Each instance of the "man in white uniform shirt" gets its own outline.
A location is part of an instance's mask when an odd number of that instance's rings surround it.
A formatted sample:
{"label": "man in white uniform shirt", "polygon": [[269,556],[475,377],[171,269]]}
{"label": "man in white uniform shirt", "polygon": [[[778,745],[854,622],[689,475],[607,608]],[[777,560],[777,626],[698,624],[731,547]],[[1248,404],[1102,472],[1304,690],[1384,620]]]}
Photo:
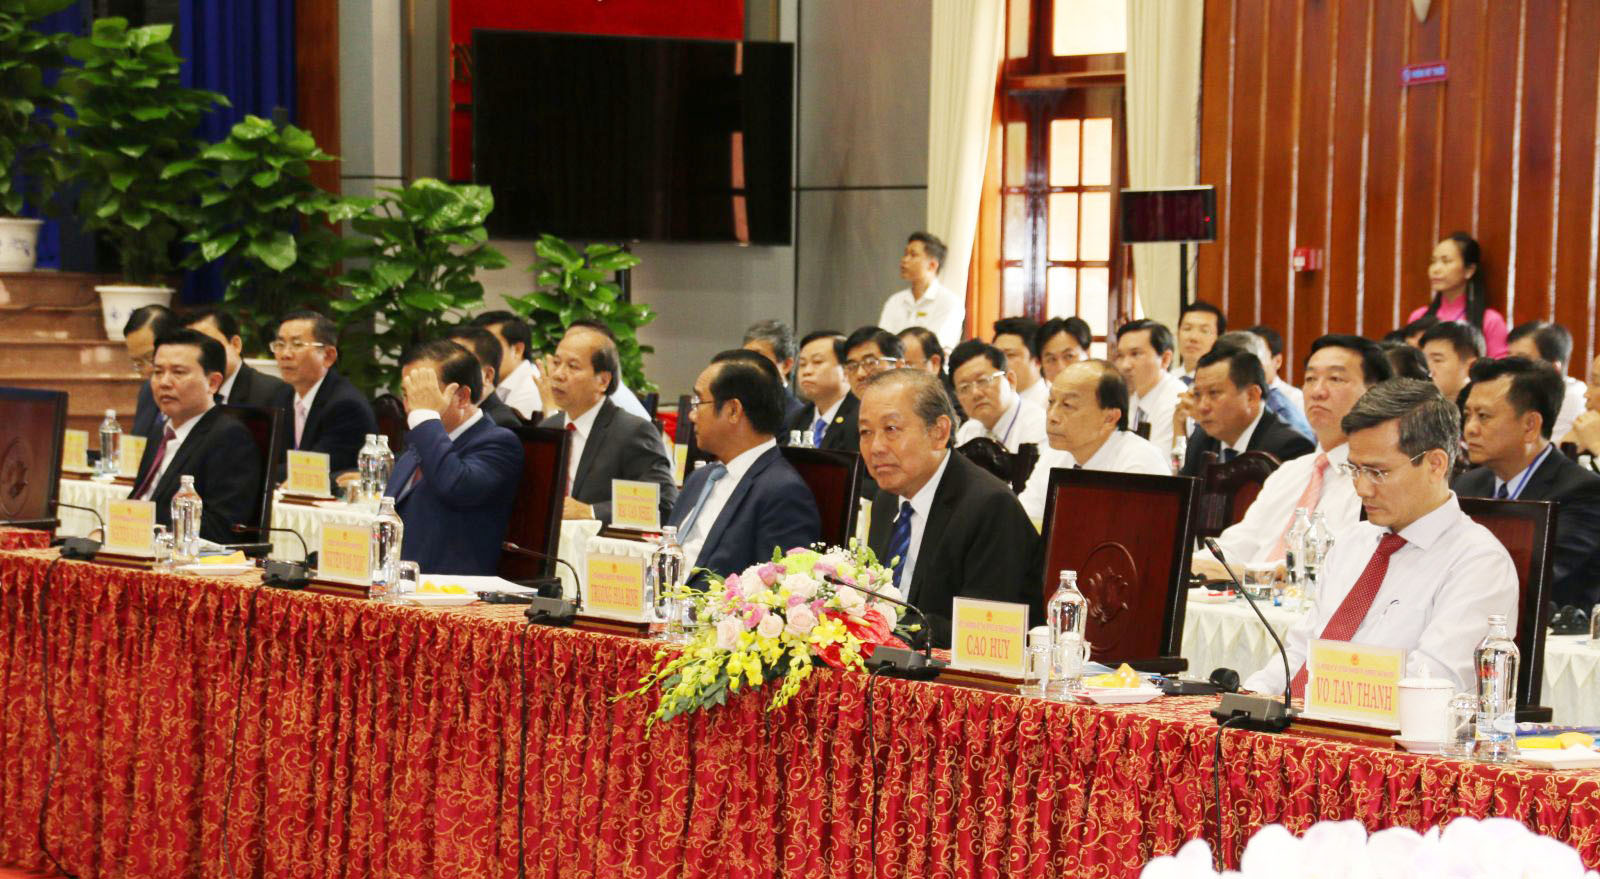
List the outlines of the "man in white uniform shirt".
{"label": "man in white uniform shirt", "polygon": [[[1449,483],[1460,435],[1459,411],[1432,384],[1413,379],[1390,379],[1367,391],[1341,423],[1349,444],[1349,461],[1340,469],[1353,480],[1368,519],[1339,532],[1326,560],[1314,609],[1295,624],[1285,638],[1292,696],[1303,697],[1306,681],[1305,662],[1312,638],[1406,649],[1406,676],[1445,679],[1458,691],[1474,689],[1473,651],[1486,633],[1488,616],[1502,614],[1515,632],[1520,584],[1511,558],[1493,534],[1462,512]],[[1280,694],[1286,686],[1281,660],[1276,656],[1243,683],[1247,690]]]}
{"label": "man in white uniform shirt", "polygon": [[1124,324],[1117,332],[1115,347],[1115,364],[1130,389],[1130,431],[1140,432],[1141,427],[1148,425],[1148,439],[1160,450],[1169,454],[1173,445],[1173,414],[1185,386],[1180,379],[1169,372],[1174,354],[1174,341],[1171,331],[1164,325],[1152,320],[1144,319]]}
{"label": "man in white uniform shirt", "polygon": [[510,311],[499,310],[483,313],[474,318],[473,323],[489,331],[500,342],[502,358],[496,372],[499,379],[493,393],[525,420],[544,410],[544,402],[540,389],[540,376],[529,355],[531,332],[527,323]]}
{"label": "man in white uniform shirt", "polygon": [[1030,518],[1037,523],[1042,521],[1051,469],[1079,467],[1114,472],[1170,476],[1168,457],[1147,440],[1127,431],[1128,392],[1121,374],[1106,361],[1092,360],[1070,364],[1058,372],[1052,383],[1047,425],[1048,447],[1041,449],[1040,457],[1019,499]]}
{"label": "man in white uniform shirt", "polygon": [[1566,437],[1577,418],[1586,408],[1585,399],[1587,384],[1568,375],[1572,344],[1571,334],[1562,325],[1539,321],[1532,321],[1517,326],[1508,334],[1507,355],[1524,357],[1534,361],[1543,361],[1550,364],[1563,377],[1564,393],[1550,436],[1558,439]]}
{"label": "man in white uniform shirt", "polygon": [[1044,410],[1049,405],[1050,383],[1042,379],[1038,352],[1034,346],[1034,340],[1038,330],[1038,324],[1025,316],[999,319],[994,324],[993,345],[1006,355],[1008,369],[1019,396]]}
{"label": "man in white uniform shirt", "polygon": [[1005,354],[992,345],[975,339],[960,343],[951,354],[950,360],[957,398],[969,418],[956,432],[956,447],[979,437],[989,437],[1014,454],[1024,443],[1032,443],[1042,449],[1045,444],[1045,416],[1041,408],[1021,398],[1012,385]]}
{"label": "man in white uniform shirt", "polygon": [[911,286],[890,296],[882,309],[878,325],[892,334],[913,326],[923,326],[933,331],[947,351],[961,341],[965,316],[965,300],[961,293],[947,289],[940,282],[938,276],[947,250],[941,240],[929,233],[918,231],[909,236],[900,264],[900,274]]}
{"label": "man in white uniform shirt", "polygon": [[[1389,362],[1379,345],[1362,337],[1334,334],[1314,340],[1305,370],[1306,414],[1317,437],[1316,452],[1286,461],[1267,478],[1242,520],[1227,528],[1218,539],[1227,558],[1234,563],[1281,563],[1285,560],[1286,540],[1296,507],[1323,513],[1331,530],[1337,532],[1359,522],[1360,504],[1352,481],[1339,475],[1337,468],[1348,460],[1347,438],[1340,423],[1367,389],[1393,376]],[[1194,570],[1210,578],[1226,578],[1227,572],[1204,549],[1195,555]]]}

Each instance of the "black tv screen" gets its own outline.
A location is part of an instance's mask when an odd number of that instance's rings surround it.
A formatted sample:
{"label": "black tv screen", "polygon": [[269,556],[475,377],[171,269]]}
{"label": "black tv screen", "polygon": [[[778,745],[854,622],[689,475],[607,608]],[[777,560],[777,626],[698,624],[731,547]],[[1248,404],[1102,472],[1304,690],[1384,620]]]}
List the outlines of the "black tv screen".
{"label": "black tv screen", "polygon": [[1145,190],[1123,189],[1120,194],[1121,238],[1123,244],[1169,242],[1209,242],[1215,240],[1215,187],[1206,185]]}
{"label": "black tv screen", "polygon": [[793,44],[597,36],[475,29],[473,36],[473,179],[492,188],[496,203],[487,225],[495,237],[530,238],[545,232],[576,239],[790,244]]}

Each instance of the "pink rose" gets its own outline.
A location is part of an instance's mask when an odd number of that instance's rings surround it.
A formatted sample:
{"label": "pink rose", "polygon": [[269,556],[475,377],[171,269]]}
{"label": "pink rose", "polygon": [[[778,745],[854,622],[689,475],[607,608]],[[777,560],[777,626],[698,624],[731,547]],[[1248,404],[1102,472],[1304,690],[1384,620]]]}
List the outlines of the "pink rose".
{"label": "pink rose", "polygon": [[746,609],[744,613],[744,624],[746,628],[756,628],[767,615],[766,609],[758,605],[753,605]]}
{"label": "pink rose", "polygon": [[767,639],[775,639],[784,631],[785,625],[784,620],[776,614],[768,614],[762,618],[756,629],[758,636]]}
{"label": "pink rose", "polygon": [[790,634],[799,637],[805,637],[818,623],[818,616],[807,606],[802,604],[789,610],[787,622],[785,628]]}
{"label": "pink rose", "polygon": [[764,586],[769,587],[773,585],[776,581],[779,573],[779,566],[773,563],[768,563],[761,566],[757,569],[757,573]]}
{"label": "pink rose", "polygon": [[737,647],[740,635],[744,630],[744,626],[737,617],[725,617],[718,622],[716,629],[717,635],[717,648],[723,650],[731,650]]}

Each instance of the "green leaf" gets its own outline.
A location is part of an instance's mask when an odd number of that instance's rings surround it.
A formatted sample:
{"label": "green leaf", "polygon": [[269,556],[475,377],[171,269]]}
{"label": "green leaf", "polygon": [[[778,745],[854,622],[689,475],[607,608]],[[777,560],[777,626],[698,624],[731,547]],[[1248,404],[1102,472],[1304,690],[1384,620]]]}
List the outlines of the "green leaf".
{"label": "green leaf", "polygon": [[277,183],[280,178],[279,172],[271,169],[267,169],[258,172],[250,177],[251,182],[257,187],[263,189],[268,188]]}
{"label": "green leaf", "polygon": [[535,244],[535,253],[542,258],[556,263],[566,270],[571,271],[577,269],[583,264],[580,256],[568,243],[550,235],[543,235]]}
{"label": "green leaf", "polygon": [[170,107],[157,104],[133,109],[129,114],[135,119],[141,122],[148,122],[169,117],[173,112]]}
{"label": "green leaf", "polygon": [[209,263],[221,258],[236,244],[240,237],[240,233],[236,231],[225,233],[205,240],[200,243],[200,251],[204,260]]}
{"label": "green leaf", "polygon": [[135,172],[131,170],[115,170],[108,175],[108,179],[112,187],[118,191],[125,192],[129,186],[137,176]]}
{"label": "green leaf", "polygon": [[607,272],[611,272],[629,269],[639,264],[641,260],[633,254],[619,250],[616,252],[591,259],[590,264],[593,268]]}
{"label": "green leaf", "polygon": [[160,179],[167,180],[180,174],[195,170],[200,167],[200,163],[193,160],[181,160],[167,165],[161,170]]}
{"label": "green leaf", "polygon": [[296,257],[296,245],[293,236],[283,231],[279,231],[267,237],[252,240],[246,249],[247,253],[274,271],[280,272],[294,264]]}
{"label": "green leaf", "polygon": [[233,140],[226,140],[212,145],[201,152],[201,159],[220,161],[246,161],[256,157],[258,154]]}
{"label": "green leaf", "polygon": [[242,140],[254,140],[269,137],[275,133],[276,129],[272,121],[253,115],[246,115],[244,119],[235,124],[230,130],[230,136]]}

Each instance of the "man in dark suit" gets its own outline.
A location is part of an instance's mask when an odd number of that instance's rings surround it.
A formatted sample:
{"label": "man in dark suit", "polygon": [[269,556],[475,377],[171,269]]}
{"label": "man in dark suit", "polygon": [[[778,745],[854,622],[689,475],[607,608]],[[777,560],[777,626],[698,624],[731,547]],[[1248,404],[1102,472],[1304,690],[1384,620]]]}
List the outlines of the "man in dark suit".
{"label": "man in dark suit", "polygon": [[457,343],[473,354],[480,364],[484,389],[477,404],[485,416],[501,427],[514,428],[521,426],[523,422],[514,409],[495,393],[499,366],[503,358],[503,350],[497,338],[486,329],[480,326],[463,324],[446,329],[442,337]]}
{"label": "man in dark suit", "polygon": [[479,359],[458,343],[442,340],[415,347],[402,358],[402,384],[409,428],[405,445],[384,492],[396,500],[396,510],[406,524],[401,557],[416,562],[424,573],[486,575],[495,573],[521,478],[524,448],[514,433],[487,420],[475,402],[483,396],[483,376]]}
{"label": "man in dark suit", "polygon": [[893,562],[894,582],[904,597],[928,616],[934,647],[950,645],[953,600],[956,596],[1035,604],[1042,593],[1033,568],[1038,537],[1025,511],[1009,487],[951,449],[955,419],[950,401],[937,377],[907,367],[880,373],[864,383],[859,420],[861,449],[868,469],[880,488],[873,504],[869,545],[884,564]]}
{"label": "man in dark suit", "polygon": [[200,537],[220,544],[236,540],[231,527],[236,524],[255,524],[250,516],[258,507],[264,487],[261,456],[248,428],[215,408],[214,395],[222,383],[226,360],[220,343],[191,329],[171,330],[156,341],[150,386],[164,419],[156,440],[145,447],[131,499],[154,501],[157,523],[171,527],[170,505],[184,475],[192,476],[203,503]]}
{"label": "man in dark suit", "polygon": [[1281,462],[1315,451],[1314,443],[1281,422],[1262,404],[1267,382],[1263,365],[1253,352],[1219,343],[1199,359],[1193,383],[1194,417],[1199,426],[1189,435],[1182,475],[1199,476],[1203,453],[1212,451],[1225,463],[1245,451],[1259,450],[1270,453]]}
{"label": "man in dark suit", "polygon": [[[752,324],[746,331],[742,343],[743,349],[758,353],[765,357],[775,366],[781,383],[784,400],[783,419],[785,423],[796,415],[806,406],[795,394],[790,386],[790,379],[794,369],[797,350],[792,329],[783,320],[769,319]],[[788,434],[781,423],[775,437],[780,446],[788,443]]]}
{"label": "man in dark suit", "polygon": [[336,371],[338,330],[327,317],[312,311],[294,311],[284,317],[270,346],[288,387],[280,389],[276,403],[288,413],[290,449],[328,453],[331,473],[336,483],[341,473],[354,471],[367,434],[378,433],[375,415],[365,395]]}
{"label": "man in dark suit", "polygon": [[1553,501],[1557,504],[1555,546],[1549,595],[1559,605],[1577,605],[1587,611],[1600,601],[1600,478],[1567,458],[1550,441],[1564,393],[1564,381],[1551,365],[1521,357],[1475,360],[1470,370],[1463,434],[1469,458],[1477,467],[1457,478],[1453,486],[1458,495],[1501,499]]}
{"label": "man in dark suit", "polygon": [[612,479],[655,482],[660,488],[660,516],[668,518],[678,491],[661,436],[652,423],[622,410],[607,396],[616,389],[620,368],[617,349],[606,333],[578,321],[568,328],[552,357],[547,359],[550,396],[559,412],[544,420],[540,426],[569,430],[568,490],[563,509],[564,519],[596,519],[608,525],[612,517]]}
{"label": "man in dark suit", "polygon": [[227,361],[227,372],[218,394],[220,402],[261,407],[274,407],[282,397],[286,383],[280,379],[257,371],[244,362],[241,355],[243,343],[237,319],[230,312],[216,308],[205,308],[182,315],[183,325],[210,337],[223,345]]}
{"label": "man in dark suit", "polygon": [[165,306],[153,304],[135,309],[124,324],[123,331],[125,347],[132,364],[142,381],[138,394],[131,433],[138,436],[158,438],[165,419],[155,401],[150,385],[156,339],[180,327],[172,311]]}
{"label": "man in dark suit", "polygon": [[811,545],[821,538],[820,515],[808,486],[784,458],[773,437],[782,423],[783,389],[776,369],[762,355],[746,349],[720,352],[696,380],[690,414],[700,446],[716,457],[717,462],[696,470],[685,483],[668,523],[678,527],[688,569],[702,568],[725,576],[772,557],[774,550]]}
{"label": "man in dark suit", "polygon": [[820,448],[856,452],[859,448],[856,426],[858,400],[850,393],[842,365],[844,334],[831,330],[820,330],[804,336],[799,349],[799,368],[797,382],[802,396],[810,402],[785,422],[785,433],[799,429],[809,434],[812,445]]}

